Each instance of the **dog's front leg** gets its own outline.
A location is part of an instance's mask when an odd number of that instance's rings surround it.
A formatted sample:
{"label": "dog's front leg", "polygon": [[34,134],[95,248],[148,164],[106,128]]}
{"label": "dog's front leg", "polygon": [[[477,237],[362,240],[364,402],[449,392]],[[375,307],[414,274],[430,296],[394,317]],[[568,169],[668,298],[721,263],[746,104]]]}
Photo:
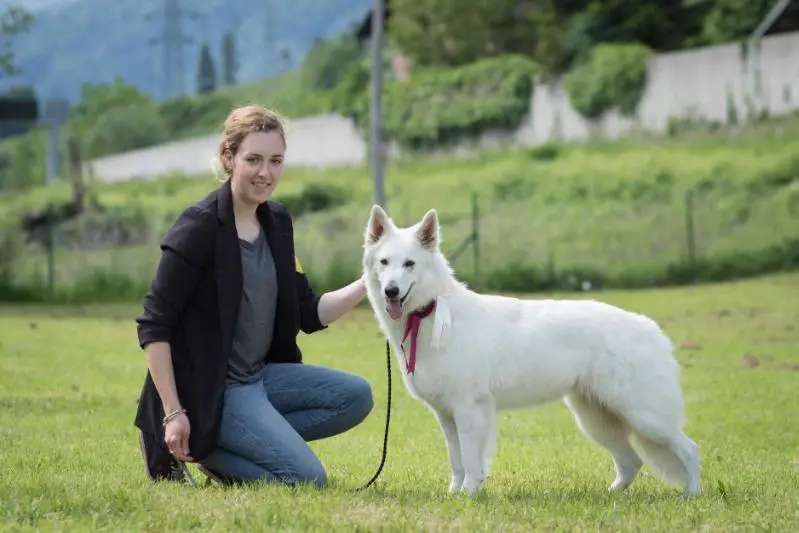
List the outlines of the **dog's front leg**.
{"label": "dog's front leg", "polygon": [[485,448],[485,443],[489,441],[489,435],[491,428],[491,402],[487,400],[476,400],[466,405],[456,407],[453,413],[456,426],[465,474],[461,490],[470,494],[477,493],[485,477],[483,452]]}
{"label": "dog's front leg", "polygon": [[450,493],[455,492],[460,490],[464,479],[464,472],[457,428],[453,416],[449,413],[436,409],[432,409],[443,431],[446,441],[451,468],[451,480],[449,488]]}

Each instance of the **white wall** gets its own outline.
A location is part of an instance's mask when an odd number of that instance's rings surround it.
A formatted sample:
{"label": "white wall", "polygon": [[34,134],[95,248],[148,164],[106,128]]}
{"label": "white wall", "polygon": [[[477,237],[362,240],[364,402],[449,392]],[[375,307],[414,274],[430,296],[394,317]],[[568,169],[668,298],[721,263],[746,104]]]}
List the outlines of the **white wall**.
{"label": "white wall", "polygon": [[750,114],[765,110],[773,116],[799,109],[799,32],[769,37],[763,40],[760,50],[750,50],[746,55],[741,44],[722,45],[657,55],[650,63],[648,71],[648,84],[634,120],[625,118],[614,112],[610,112],[593,124],[586,120],[570,106],[566,92],[560,83],[553,87],[537,86],[532,99],[531,116],[517,132],[517,142],[527,145],[534,145],[545,141],[551,136],[565,140],[580,140],[588,138],[591,132],[607,137],[614,138],[639,128],[654,133],[665,133],[670,118],[678,117],[710,120],[727,123],[731,116],[728,107],[728,95],[739,122],[747,119]]}
{"label": "white wall", "polygon": [[[562,84],[535,86],[530,113],[516,132],[508,134],[485,133],[485,144],[508,143],[533,146],[554,138],[564,140],[583,140],[593,135],[615,138],[639,129],[660,134],[665,133],[670,118],[678,117],[710,120],[727,123],[732,116],[731,106],[739,122],[763,110],[774,116],[799,109],[799,32],[766,37],[759,48],[746,53],[740,44],[720,45],[658,55],[649,63],[649,80],[635,119],[631,120],[611,111],[594,123],[587,121],[572,108]],[[337,115],[320,115],[292,120],[289,134],[286,164],[290,166],[326,166],[367,164],[367,140],[362,137],[351,120]],[[210,172],[209,162],[215,152],[218,135],[187,140],[97,159],[91,162],[98,179],[123,180],[137,177],[148,178],[173,170],[194,173]]]}
{"label": "white wall", "polygon": [[[96,159],[89,163],[96,177],[101,180],[114,181],[138,178],[150,179],[160,174],[177,171],[195,174],[204,173],[212,176],[211,161],[217,151],[220,135],[211,135],[183,141],[159,145]],[[359,165],[367,158],[367,147],[352,121],[339,115],[321,115],[289,120],[287,138],[286,165],[321,167],[333,165]]]}

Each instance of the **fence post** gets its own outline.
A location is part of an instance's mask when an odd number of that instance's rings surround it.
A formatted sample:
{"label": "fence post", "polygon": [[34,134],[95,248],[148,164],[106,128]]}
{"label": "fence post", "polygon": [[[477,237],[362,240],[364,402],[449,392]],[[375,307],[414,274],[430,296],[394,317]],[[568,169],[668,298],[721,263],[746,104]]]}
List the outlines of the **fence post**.
{"label": "fence post", "polygon": [[479,274],[480,261],[479,240],[479,215],[477,197],[477,193],[473,191],[472,198],[472,235],[473,257],[473,265],[475,277]]}
{"label": "fence post", "polygon": [[688,189],[685,195],[686,239],[688,260],[689,264],[694,264],[696,257],[695,229],[694,218],[694,192],[692,189]]}
{"label": "fence post", "polygon": [[54,224],[54,210],[52,204],[49,204],[47,209],[46,222],[46,242],[48,278],[48,288],[51,295],[54,293],[55,279],[55,265],[54,252],[55,244],[53,224]]}

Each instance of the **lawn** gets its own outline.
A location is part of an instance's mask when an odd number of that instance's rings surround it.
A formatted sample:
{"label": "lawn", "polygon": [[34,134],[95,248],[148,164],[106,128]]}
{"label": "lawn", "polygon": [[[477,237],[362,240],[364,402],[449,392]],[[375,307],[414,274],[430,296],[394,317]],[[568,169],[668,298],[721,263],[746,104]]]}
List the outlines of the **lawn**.
{"label": "lawn", "polygon": [[[563,278],[570,272],[598,272],[607,282],[629,283],[630,279],[660,279],[672,264],[686,261],[693,242],[697,258],[722,264],[732,254],[761,253],[762,249],[799,238],[799,153],[795,142],[776,136],[767,138],[661,142],[635,141],[559,147],[548,155],[545,149],[484,151],[467,158],[437,157],[392,161],[386,168],[387,209],[400,225],[417,221],[430,207],[438,210],[443,228],[445,253],[452,254],[474,230],[471,199],[476,195],[478,209],[479,257],[469,250],[456,264],[473,284],[491,279],[495,288],[532,290],[525,280],[530,270],[548,265]],[[61,292],[92,284],[96,272],[82,265],[88,256],[92,267],[145,287],[158,254],[157,241],[181,211],[219,185],[210,177],[171,176],[160,180],[94,185],[94,193],[111,214],[92,216],[56,229],[56,282]],[[330,288],[358,275],[363,229],[372,202],[373,187],[368,168],[345,169],[287,169],[276,196],[292,208],[298,254],[317,285]],[[19,220],[22,214],[71,197],[66,182],[21,193],[0,194],[0,229]],[[29,247],[13,265],[14,283],[32,285],[45,278],[46,258],[40,247]],[[96,245],[91,239],[133,224],[148,228],[149,242],[144,238],[125,246]],[[321,194],[334,189],[342,195],[342,203],[314,212],[300,212],[295,208],[302,197],[319,204]],[[81,234],[83,249],[68,249],[66,242],[76,240]]]}
{"label": "lawn", "polygon": [[134,303],[77,307],[0,306],[0,437],[0,522],[9,530],[96,530],[169,531],[193,529],[228,531],[235,529],[298,531],[360,530],[581,531],[639,530],[646,531],[795,531],[799,529],[799,403],[795,402],[799,379],[799,273],[726,284],[636,292],[602,292],[594,297],[651,315],[660,321],[679,347],[688,417],[687,433],[701,445],[703,496],[687,502],[654,477],[640,477],[626,493],[611,495],[605,490],[614,477],[610,456],[580,435],[563,405],[503,414],[493,472],[477,499],[447,495],[449,475],[444,439],[429,412],[405,392],[392,360],[394,382],[390,441],[386,466],[376,485],[358,494],[351,490],[371,478],[379,462],[385,417],[386,389],[384,342],[368,309],[358,309],[325,332],[300,338],[307,361],[363,374],[374,385],[375,409],[363,425],[344,435],[312,444],[327,467],[331,485],[324,490],[263,486],[229,489],[168,484],[155,487],[146,481],[132,421],[145,364],[137,345],[133,320],[139,308]]}

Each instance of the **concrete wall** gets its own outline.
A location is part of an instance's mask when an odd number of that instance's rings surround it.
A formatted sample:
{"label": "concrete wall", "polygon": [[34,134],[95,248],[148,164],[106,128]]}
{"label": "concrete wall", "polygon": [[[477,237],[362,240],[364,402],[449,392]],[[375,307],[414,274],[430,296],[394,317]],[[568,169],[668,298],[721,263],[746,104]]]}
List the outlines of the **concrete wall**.
{"label": "concrete wall", "polygon": [[[177,171],[195,174],[204,173],[212,175],[211,161],[217,151],[220,135],[212,135],[160,145],[95,159],[88,164],[98,179],[109,181],[133,179],[151,179],[161,174]],[[367,146],[351,120],[338,115],[320,115],[290,120],[288,126],[286,160],[286,165],[318,167],[341,165],[359,165],[367,158]]]}
{"label": "concrete wall", "polygon": [[[577,141],[596,136],[615,138],[640,130],[661,134],[667,130],[670,119],[678,118],[721,122],[744,121],[763,112],[776,116],[799,109],[799,32],[766,37],[758,49],[747,50],[740,44],[720,45],[658,55],[650,62],[648,84],[635,118],[629,119],[611,111],[595,122],[587,121],[573,109],[561,83],[536,86],[531,100],[531,111],[517,131],[505,133],[487,132],[483,137],[483,144],[511,143],[532,146],[554,139]],[[367,164],[367,139],[363,138],[349,119],[336,115],[321,115],[294,119],[288,137],[287,166],[330,166]],[[149,178],[171,170],[193,173],[210,172],[209,162],[215,152],[218,135],[188,140],[98,159],[91,163],[99,179],[120,180],[138,177]]]}
{"label": "concrete wall", "polygon": [[746,51],[740,44],[722,45],[658,55],[649,63],[648,84],[634,119],[628,119],[612,111],[594,123],[587,121],[571,107],[562,84],[536,87],[532,100],[531,116],[517,132],[516,139],[521,144],[536,145],[552,137],[567,140],[583,140],[592,135],[615,138],[639,129],[658,134],[666,133],[670,119],[680,118],[728,123],[735,118],[739,123],[766,110],[772,117],[799,109],[799,32],[773,36],[763,40],[760,48]]}

